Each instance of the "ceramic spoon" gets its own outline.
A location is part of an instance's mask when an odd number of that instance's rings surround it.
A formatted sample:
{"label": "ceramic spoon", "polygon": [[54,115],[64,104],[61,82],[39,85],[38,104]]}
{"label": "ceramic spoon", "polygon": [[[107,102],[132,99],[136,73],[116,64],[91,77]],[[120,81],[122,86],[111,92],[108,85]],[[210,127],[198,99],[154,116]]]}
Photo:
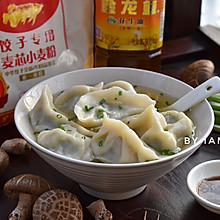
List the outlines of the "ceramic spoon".
{"label": "ceramic spoon", "polygon": [[161,108],[160,111],[161,112],[169,110],[174,110],[178,111],[183,112],[187,110],[197,104],[198,104],[204,100],[212,95],[216,94],[216,93],[220,92],[220,79],[218,76],[214,76],[197,87],[188,93],[171,105],[164,108]]}

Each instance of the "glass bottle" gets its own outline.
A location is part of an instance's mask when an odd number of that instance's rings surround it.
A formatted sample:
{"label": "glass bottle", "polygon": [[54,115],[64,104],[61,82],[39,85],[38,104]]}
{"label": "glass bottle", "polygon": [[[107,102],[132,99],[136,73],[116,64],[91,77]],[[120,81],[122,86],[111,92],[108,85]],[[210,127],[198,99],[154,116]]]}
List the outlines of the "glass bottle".
{"label": "glass bottle", "polygon": [[95,67],[108,66],[112,66],[131,67],[159,71],[161,64],[161,50],[163,43],[163,35],[165,15],[165,0],[95,0]]}

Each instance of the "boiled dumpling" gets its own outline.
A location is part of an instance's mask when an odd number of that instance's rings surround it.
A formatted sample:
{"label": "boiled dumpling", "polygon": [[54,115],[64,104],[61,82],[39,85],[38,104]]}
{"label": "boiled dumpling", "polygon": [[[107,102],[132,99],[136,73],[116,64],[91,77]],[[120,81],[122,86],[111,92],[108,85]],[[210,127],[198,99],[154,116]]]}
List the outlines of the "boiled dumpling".
{"label": "boiled dumpling", "polygon": [[54,104],[59,111],[60,111],[69,118],[75,118],[74,107],[77,102],[81,96],[89,92],[90,92],[102,89],[103,85],[103,81],[95,86],[80,85],[76,85],[59,93],[55,95]]}
{"label": "boiled dumpling", "polygon": [[151,125],[150,127],[141,137],[142,140],[151,147],[160,152],[164,150],[167,150],[174,151],[178,150],[177,143],[175,136],[173,134],[166,130],[167,124],[167,123],[164,116],[161,113],[157,112],[156,108],[151,108],[149,112],[149,119],[147,120],[151,120]]}
{"label": "boiled dumpling", "polygon": [[152,113],[150,118],[148,119],[152,120],[152,124],[149,130],[146,131],[141,137],[142,140],[157,151],[162,151],[166,150],[176,152],[178,152],[182,146],[179,143],[179,139],[183,138],[188,135],[191,135],[193,130],[193,125],[191,121],[184,113],[175,111],[174,110],[161,113],[157,112],[156,109],[152,109],[151,113]]}
{"label": "boiled dumpling", "polygon": [[77,124],[70,120],[64,115],[56,110],[56,109],[53,103],[53,97],[50,90],[48,86],[46,85],[43,89],[40,97],[38,101],[34,107],[29,113],[29,118],[30,116],[32,126],[34,130],[35,131],[39,132],[45,130],[57,128],[60,124],[69,124],[77,128],[78,131],[83,134],[90,136],[92,136],[94,133]]}
{"label": "boiled dumpling", "polygon": [[60,125],[60,127],[51,130],[43,131],[38,135],[37,140],[39,144],[52,151],[65,156],[76,159],[89,160],[91,160],[92,156],[91,148],[89,146],[91,140],[92,139],[87,136],[81,134],[77,132],[76,128],[72,127],[71,126],[67,124],[68,125]]}
{"label": "boiled dumpling", "polygon": [[145,145],[139,138],[136,133],[123,123],[119,120],[111,119],[107,117],[104,117],[103,124],[98,133],[94,135],[91,141],[91,148],[94,155],[94,159],[96,159],[102,162],[109,163],[131,163],[149,161],[158,159],[158,157],[154,151]]}
{"label": "boiled dumpling", "polygon": [[79,121],[79,123],[86,127],[100,126],[102,124],[104,113],[110,118],[118,119],[120,120],[126,117],[133,115],[138,114],[145,110],[151,104],[155,105],[155,101],[148,96],[144,94],[138,94],[131,91],[127,91],[119,87],[113,86],[113,87],[106,89],[101,90],[88,93],[82,96],[76,104],[74,110],[75,113]]}
{"label": "boiled dumpling", "polygon": [[133,86],[128,82],[120,80],[116,81],[114,81],[107,84],[103,86],[103,89],[112,88],[110,87],[116,86],[128,91],[133,91],[135,94],[136,92]]}
{"label": "boiled dumpling", "polygon": [[[145,109],[142,113],[131,117],[126,118],[126,119],[122,121],[129,127],[137,133],[140,138],[146,131],[150,129],[153,123],[155,117],[157,117],[157,119],[161,125],[162,127],[166,127],[167,124],[165,118],[160,114],[154,111],[156,110],[154,106],[155,105],[151,105]],[[153,111],[154,113],[154,114],[152,113]]]}
{"label": "boiled dumpling", "polygon": [[175,136],[176,139],[182,139],[186,136],[191,136],[193,132],[193,124],[191,120],[187,117],[187,115],[182,112],[178,112],[174,110],[169,110],[171,111],[163,112],[162,113],[166,120],[167,124],[167,125],[166,129]]}

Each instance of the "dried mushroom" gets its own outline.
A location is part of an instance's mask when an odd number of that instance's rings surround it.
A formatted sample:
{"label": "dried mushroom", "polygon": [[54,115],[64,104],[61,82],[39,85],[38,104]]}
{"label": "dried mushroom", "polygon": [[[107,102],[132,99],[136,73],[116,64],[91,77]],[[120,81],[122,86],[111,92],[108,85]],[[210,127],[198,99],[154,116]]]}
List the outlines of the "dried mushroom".
{"label": "dried mushroom", "polygon": [[98,200],[90,204],[87,208],[91,214],[95,219],[96,220],[112,220],[113,218],[113,216],[111,212],[107,209],[106,208],[106,207],[103,200],[101,199]]}
{"label": "dried mushroom", "polygon": [[51,190],[44,193],[40,196],[38,198],[35,202],[33,206],[32,217],[33,215],[33,220],[47,219],[54,220],[60,219],[77,220],[83,220],[83,210],[81,204],[76,195],[73,194],[65,190],[57,189],[53,189],[55,190]]}
{"label": "dried mushroom", "polygon": [[7,140],[2,143],[1,148],[5,150],[8,153],[17,155],[21,155],[26,153],[26,152],[31,150],[31,147],[27,141],[21,138],[16,138],[8,140]]}
{"label": "dried mushroom", "polygon": [[19,175],[14,177],[6,182],[4,186],[4,191],[7,196],[15,199],[19,199],[17,206],[10,214],[9,216],[9,220],[24,220],[28,219],[31,215],[32,207],[37,197],[46,191],[51,190],[53,187],[47,180],[39,176],[34,175],[30,174],[22,174],[24,175]]}
{"label": "dried mushroom", "polygon": [[181,74],[180,77],[181,80],[186,83],[192,86],[192,87],[196,87],[207,80],[212,77],[215,69],[214,63],[210,60],[202,59],[203,60],[198,60],[194,62],[187,66]]}
{"label": "dried mushroom", "polygon": [[1,173],[8,167],[9,163],[9,157],[7,153],[2,149],[0,147],[0,173]]}

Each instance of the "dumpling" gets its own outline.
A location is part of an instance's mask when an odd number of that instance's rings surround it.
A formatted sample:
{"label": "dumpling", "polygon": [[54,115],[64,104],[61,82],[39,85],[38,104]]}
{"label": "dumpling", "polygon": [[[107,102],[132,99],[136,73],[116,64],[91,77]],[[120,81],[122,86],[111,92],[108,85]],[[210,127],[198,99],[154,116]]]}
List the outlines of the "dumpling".
{"label": "dumpling", "polygon": [[177,145],[177,143],[174,135],[168,131],[166,130],[167,124],[167,123],[164,117],[161,113],[157,112],[156,108],[150,108],[148,114],[149,118],[146,120],[151,121],[151,123],[150,127],[141,137],[141,139],[147,144],[151,147],[160,152],[164,150],[167,150],[174,151],[178,150]]}
{"label": "dumpling", "polygon": [[54,104],[59,111],[60,111],[69,118],[75,118],[74,107],[77,102],[81,96],[89,92],[90,92],[102,89],[104,83],[102,82],[94,86],[80,85],[76,85],[59,93],[59,94],[54,95]]}
{"label": "dumpling", "polygon": [[176,139],[182,139],[186,136],[190,136],[192,135],[194,130],[194,126],[192,122],[187,115],[182,112],[178,112],[174,110],[169,110],[171,111],[162,112],[162,113],[166,120],[167,124],[167,125],[166,129],[175,136]]}
{"label": "dumpling", "polygon": [[193,126],[191,121],[184,113],[175,111],[171,111],[160,113],[155,110],[157,109],[152,109],[151,114],[151,118],[148,119],[152,121],[152,125],[150,127],[141,137],[142,140],[151,147],[160,152],[166,150],[176,152],[180,151],[179,138],[183,138],[187,135],[191,135],[193,130]]}
{"label": "dumpling", "polygon": [[69,125],[61,125],[59,126],[61,127],[46,131],[43,131],[38,135],[37,140],[39,144],[48,149],[59,154],[72,158],[76,159],[87,160],[87,161],[91,160],[92,156],[91,148],[89,147],[91,139],[87,136],[81,134],[77,132],[76,128],[72,127]]}
{"label": "dumpling", "polygon": [[136,92],[133,86],[128,82],[120,80],[116,81],[114,81],[107,84],[103,86],[103,89],[106,89],[111,87],[116,86],[128,91],[133,91],[135,94]]}
{"label": "dumpling", "polygon": [[[167,124],[165,118],[160,114],[156,112],[155,113],[156,109],[154,106],[155,105],[151,105],[145,109],[142,113],[125,119],[123,121],[126,125],[137,133],[140,138],[146,131],[150,129],[153,123],[154,119],[154,117],[157,117],[157,120],[159,120],[162,127],[166,127]],[[154,115],[153,113],[154,111]]]}
{"label": "dumpling", "polygon": [[110,118],[118,119],[120,120],[126,117],[133,115],[138,114],[145,110],[151,104],[155,105],[155,101],[148,96],[144,94],[138,94],[131,91],[127,91],[119,87],[114,86],[110,88],[92,92],[86,94],[81,97],[75,106],[74,111],[79,121],[79,123],[86,127],[90,127],[99,126],[102,124],[104,113]]}
{"label": "dumpling", "polygon": [[158,157],[154,151],[145,145],[139,138],[136,133],[123,123],[122,121],[108,118],[109,117],[104,117],[102,126],[101,127],[97,134],[94,135],[91,141],[91,148],[95,159],[96,159],[102,162],[109,163],[132,163],[149,161],[158,159]]}
{"label": "dumpling", "polygon": [[56,128],[61,124],[69,124],[73,126],[74,127],[76,127],[79,132],[86,135],[91,136],[94,134],[93,132],[88,130],[72,121],[66,117],[66,116],[61,113],[57,111],[53,103],[53,97],[50,90],[48,86],[46,85],[43,89],[40,97],[38,101],[31,111],[29,113],[29,118],[30,116],[32,126],[34,130],[35,131],[39,132],[45,130],[50,130]]}

